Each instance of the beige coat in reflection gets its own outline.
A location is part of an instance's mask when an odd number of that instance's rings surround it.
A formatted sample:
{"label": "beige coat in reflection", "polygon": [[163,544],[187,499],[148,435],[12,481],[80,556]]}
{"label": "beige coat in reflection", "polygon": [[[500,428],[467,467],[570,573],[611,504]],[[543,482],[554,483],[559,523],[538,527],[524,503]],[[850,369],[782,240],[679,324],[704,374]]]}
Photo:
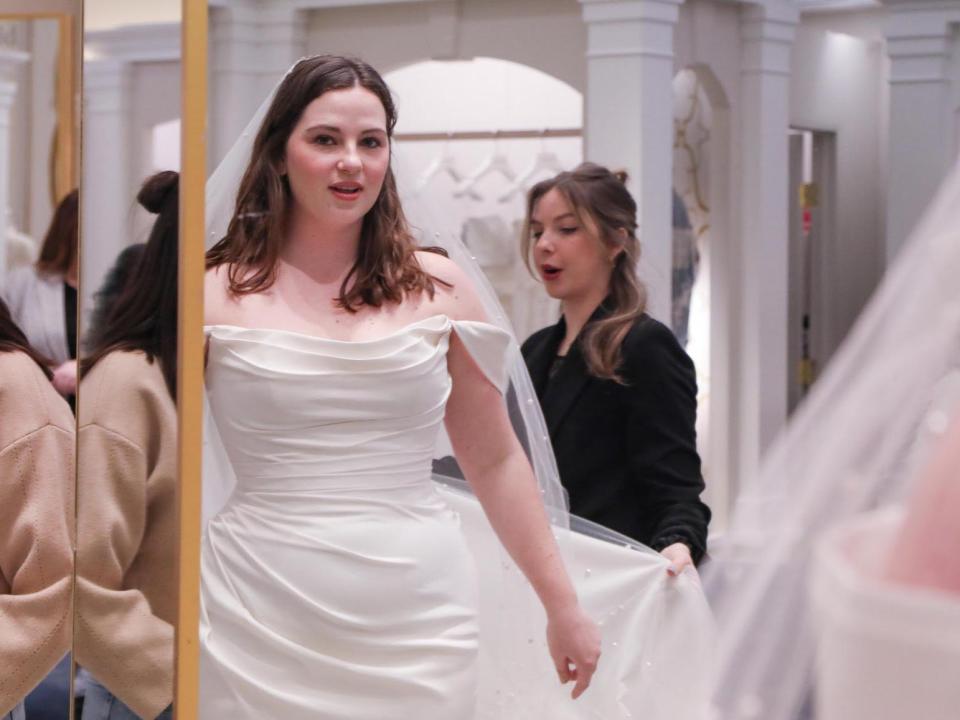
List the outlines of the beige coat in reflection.
{"label": "beige coat in reflection", "polygon": [[177,423],[175,406],[168,393],[158,362],[150,363],[141,352],[114,352],[103,359],[82,379],[78,397],[79,442],[76,661],[142,718],[153,718],[172,702],[176,597],[176,553],[177,541],[175,496]]}
{"label": "beige coat in reflection", "polygon": [[71,631],[75,439],[74,418],[66,402],[59,396],[38,366],[21,352],[0,352],[0,659],[0,717],[6,714],[30,692],[69,650]]}

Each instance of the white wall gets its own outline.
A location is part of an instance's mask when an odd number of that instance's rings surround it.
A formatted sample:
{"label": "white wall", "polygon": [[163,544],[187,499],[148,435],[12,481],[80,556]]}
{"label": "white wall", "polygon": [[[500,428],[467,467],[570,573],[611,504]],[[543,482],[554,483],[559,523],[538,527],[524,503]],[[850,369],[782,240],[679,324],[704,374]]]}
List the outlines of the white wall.
{"label": "white wall", "polygon": [[876,286],[884,267],[884,202],[886,169],[882,153],[886,143],[884,122],[887,91],[887,76],[883,33],[884,11],[869,10],[852,13],[805,14],[798,29],[793,53],[791,83],[791,124],[798,128],[836,132],[837,162],[835,244],[825,251],[833,258],[822,286],[831,303],[825,333],[827,351],[832,352],[843,339]]}
{"label": "white wall", "polygon": [[[395,146],[397,177],[408,214],[417,207],[428,209],[433,230],[446,230],[463,237],[492,282],[520,340],[556,320],[558,309],[522,264],[519,225],[525,213],[523,189],[501,200],[513,184],[499,173],[486,176],[475,185],[476,196],[455,196],[455,181],[445,174],[434,177],[416,193],[409,190],[423,184],[428,167],[443,155],[452,157],[461,176],[468,177],[495,153],[504,157],[514,174],[524,175],[540,152],[554,153],[564,169],[575,167],[582,159],[581,137],[568,138],[434,141],[398,141]],[[541,71],[508,61],[480,58],[472,61],[425,62],[406,66],[385,76],[398,104],[397,133],[515,130],[541,130],[545,128],[581,128],[583,120],[583,96],[573,88]],[[556,172],[550,169],[532,177],[525,187]]]}
{"label": "white wall", "polygon": [[306,46],[310,52],[358,54],[384,73],[409,63],[429,59],[452,58],[469,59],[475,56],[496,57],[535,67],[562,80],[582,92],[585,85],[586,30],[578,0],[477,0],[460,3],[460,15],[456,22],[437,16],[439,3],[419,3],[316,10],[310,12]]}
{"label": "white wall", "polygon": [[179,163],[174,167],[158,168],[154,166],[154,130],[156,126],[179,118],[181,109],[180,75],[181,67],[180,62],[145,62],[133,64],[132,69],[130,120],[131,143],[130,168],[130,196],[123,200],[132,207],[133,219],[131,235],[127,243],[145,241],[155,218],[137,203],[135,197],[143,181],[150,175],[160,169],[179,170]]}
{"label": "white wall", "polygon": [[182,0],[104,0],[83,0],[84,28],[86,32],[115,28],[130,25],[167,22],[180,22],[182,15]]}

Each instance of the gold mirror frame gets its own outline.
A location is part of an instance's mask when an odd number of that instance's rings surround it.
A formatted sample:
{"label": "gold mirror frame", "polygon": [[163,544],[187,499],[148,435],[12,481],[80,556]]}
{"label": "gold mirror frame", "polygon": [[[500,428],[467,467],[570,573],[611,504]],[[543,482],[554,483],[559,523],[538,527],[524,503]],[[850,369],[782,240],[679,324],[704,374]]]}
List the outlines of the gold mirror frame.
{"label": "gold mirror frame", "polygon": [[204,339],[203,334],[203,299],[206,154],[207,56],[207,0],[182,0],[182,105],[181,138],[178,368],[179,477],[178,612],[176,635],[174,710],[176,720],[192,720],[197,717],[199,682],[199,602],[201,515],[202,412]]}

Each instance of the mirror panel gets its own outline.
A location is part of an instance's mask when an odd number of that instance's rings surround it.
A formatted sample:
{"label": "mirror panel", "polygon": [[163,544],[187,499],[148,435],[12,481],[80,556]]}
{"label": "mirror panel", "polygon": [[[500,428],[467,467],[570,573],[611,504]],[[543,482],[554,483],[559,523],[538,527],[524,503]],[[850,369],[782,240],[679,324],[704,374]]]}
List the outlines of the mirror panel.
{"label": "mirror panel", "polygon": [[174,651],[177,597],[177,419],[176,400],[177,348],[177,250],[179,215],[181,31],[179,2],[123,3],[105,0],[87,0],[84,10],[83,174],[90,187],[82,196],[82,340],[78,412],[77,575],[75,653],[79,680],[84,689],[82,718],[172,718],[174,679]]}
{"label": "mirror panel", "polygon": [[70,656],[74,580],[73,545],[75,502],[75,424],[73,412],[77,347],[78,246],[78,127],[76,113],[80,60],[78,55],[79,1],[7,3],[0,17],[0,669],[0,718],[18,720],[25,718],[66,720],[72,713],[71,661]]}

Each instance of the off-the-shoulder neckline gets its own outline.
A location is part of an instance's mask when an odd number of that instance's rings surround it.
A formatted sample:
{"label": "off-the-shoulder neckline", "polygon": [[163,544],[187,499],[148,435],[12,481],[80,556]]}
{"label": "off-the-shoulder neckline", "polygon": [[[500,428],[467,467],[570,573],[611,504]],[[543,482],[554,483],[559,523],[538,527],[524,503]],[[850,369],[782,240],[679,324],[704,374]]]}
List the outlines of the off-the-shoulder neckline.
{"label": "off-the-shoulder neckline", "polygon": [[497,326],[485,321],[457,321],[442,312],[409,323],[385,335],[376,338],[355,340],[345,340],[288,330],[268,328],[253,328],[229,324],[213,324],[204,326],[204,333],[208,334],[217,329],[223,329],[233,333],[270,334],[276,334],[296,337],[318,342],[345,345],[360,345],[377,343],[389,340],[421,326],[440,319],[451,325],[461,322],[466,322],[485,325],[498,329],[502,329]]}

